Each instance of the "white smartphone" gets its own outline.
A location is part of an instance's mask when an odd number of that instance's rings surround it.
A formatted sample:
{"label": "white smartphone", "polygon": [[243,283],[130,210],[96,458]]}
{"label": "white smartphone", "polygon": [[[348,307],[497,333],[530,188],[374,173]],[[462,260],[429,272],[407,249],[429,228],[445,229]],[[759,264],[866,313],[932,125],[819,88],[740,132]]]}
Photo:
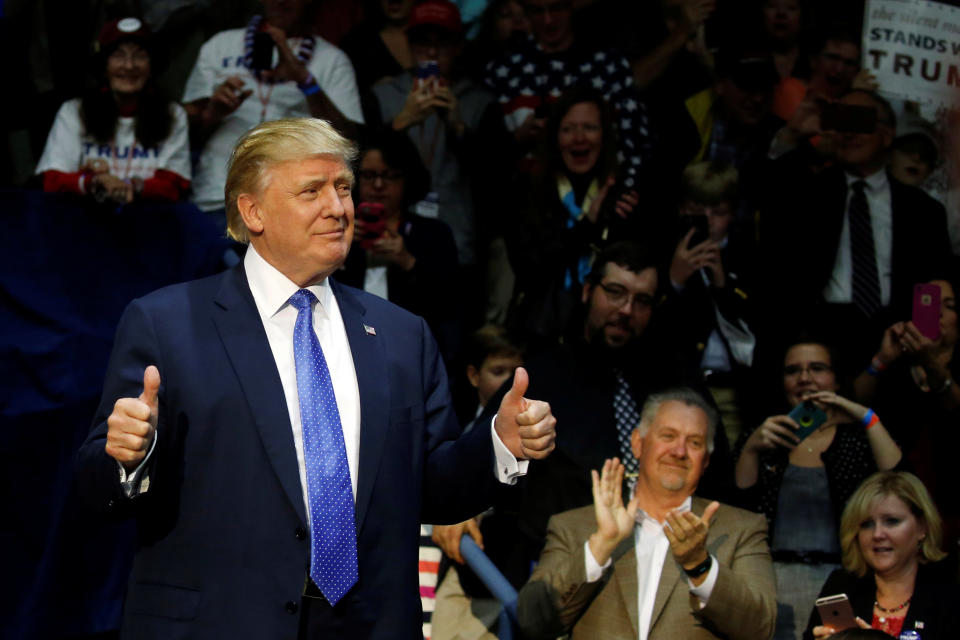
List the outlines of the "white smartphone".
{"label": "white smartphone", "polygon": [[827,625],[838,631],[850,628],[854,628],[858,626],[855,619],[855,615],[846,594],[840,594],[824,597],[816,600],[816,606],[821,616],[822,624]]}

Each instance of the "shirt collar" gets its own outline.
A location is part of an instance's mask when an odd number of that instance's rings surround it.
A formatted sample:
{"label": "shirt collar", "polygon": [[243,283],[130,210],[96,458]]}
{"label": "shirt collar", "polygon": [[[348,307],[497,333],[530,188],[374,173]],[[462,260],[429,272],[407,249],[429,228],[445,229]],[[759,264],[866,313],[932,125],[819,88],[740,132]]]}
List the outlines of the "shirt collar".
{"label": "shirt collar", "polygon": [[[247,249],[244,259],[244,267],[250,289],[258,308],[265,317],[272,317],[286,305],[289,299],[300,287],[260,256],[251,243]],[[333,294],[328,278],[324,278],[321,282],[307,287],[316,297],[323,309],[329,309],[330,299]]]}
{"label": "shirt collar", "polygon": [[845,172],[846,181],[848,188],[854,183],[860,180],[864,181],[868,190],[875,191],[887,187],[887,174],[885,169],[881,169],[866,177],[857,176],[848,172]]}
{"label": "shirt collar", "polygon": [[[662,527],[663,523],[648,515],[642,509],[638,509],[636,517],[637,523],[642,525],[645,521],[654,522]],[[692,496],[689,496],[678,506],[673,511],[682,512],[690,511],[692,507]]]}

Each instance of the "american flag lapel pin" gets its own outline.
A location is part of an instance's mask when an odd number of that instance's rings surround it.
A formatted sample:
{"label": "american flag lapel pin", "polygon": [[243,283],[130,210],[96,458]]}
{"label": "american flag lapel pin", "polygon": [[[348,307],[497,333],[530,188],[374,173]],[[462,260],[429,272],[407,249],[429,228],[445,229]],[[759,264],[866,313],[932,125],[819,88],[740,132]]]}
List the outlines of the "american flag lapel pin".
{"label": "american flag lapel pin", "polygon": [[376,336],[376,332],[375,328],[369,325],[363,323],[363,327],[367,335]]}

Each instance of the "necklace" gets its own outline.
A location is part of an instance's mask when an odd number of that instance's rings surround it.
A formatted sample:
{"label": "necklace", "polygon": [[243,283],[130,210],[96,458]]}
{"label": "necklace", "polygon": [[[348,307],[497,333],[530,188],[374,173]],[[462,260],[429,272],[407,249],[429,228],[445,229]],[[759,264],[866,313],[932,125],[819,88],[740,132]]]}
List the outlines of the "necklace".
{"label": "necklace", "polygon": [[[891,608],[885,608],[879,604],[879,603],[876,599],[874,603],[874,607],[885,614],[893,614],[903,609],[911,603],[912,596],[898,606]],[[879,622],[883,623],[887,620],[885,616],[883,617],[879,617]]]}

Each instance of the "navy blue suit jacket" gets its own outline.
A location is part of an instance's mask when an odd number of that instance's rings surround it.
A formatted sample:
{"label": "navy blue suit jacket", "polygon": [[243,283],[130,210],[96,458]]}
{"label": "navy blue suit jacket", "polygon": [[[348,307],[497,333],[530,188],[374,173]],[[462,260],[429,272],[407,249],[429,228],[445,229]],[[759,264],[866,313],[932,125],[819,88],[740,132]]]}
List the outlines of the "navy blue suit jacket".
{"label": "navy blue suit jacket", "polygon": [[[94,428],[79,453],[78,480],[83,497],[98,510],[137,518],[138,547],[124,608],[123,638],[296,638],[299,617],[293,605],[300,603],[310,556],[306,519],[290,423],[279,375],[242,266],[220,275],[162,289],[131,303],[121,319]],[[356,507],[359,581],[341,602],[356,638],[421,638],[417,548],[420,522],[456,522],[483,510],[496,483],[491,438],[487,429],[475,429],[461,439],[449,398],[446,376],[435,343],[422,319],[369,294],[332,282],[353,354],[362,406]],[[123,496],[116,462],[105,453],[106,419],[118,398],[140,395],[144,369],[157,364],[161,377],[156,447],[149,460],[149,489],[130,500]]]}

